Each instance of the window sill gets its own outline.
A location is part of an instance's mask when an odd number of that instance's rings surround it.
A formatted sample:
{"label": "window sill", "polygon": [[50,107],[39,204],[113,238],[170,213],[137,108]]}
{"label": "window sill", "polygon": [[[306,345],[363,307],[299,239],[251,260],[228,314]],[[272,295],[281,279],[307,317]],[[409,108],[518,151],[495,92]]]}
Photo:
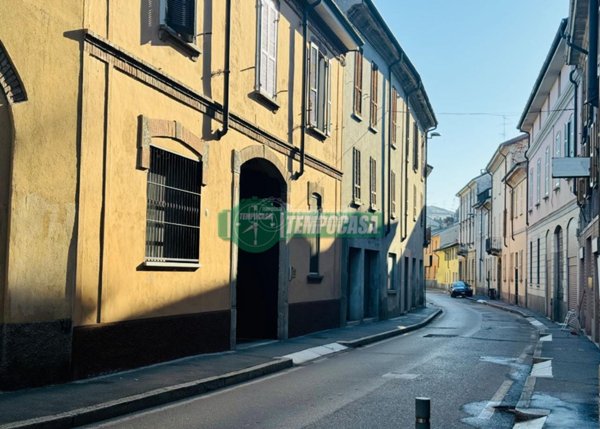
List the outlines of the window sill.
{"label": "window sill", "polygon": [[370,204],[368,210],[371,212],[375,212],[377,211],[377,207],[376,204]]}
{"label": "window sill", "polygon": [[395,214],[391,214],[390,217],[393,221],[394,220],[398,218],[397,217]]}
{"label": "window sill", "polygon": [[318,139],[322,141],[324,141],[328,136],[327,134],[318,128],[317,128],[313,126],[308,126],[307,129],[308,132]]}
{"label": "window sill", "polygon": [[324,276],[318,273],[309,273],[307,276],[307,282],[310,284],[317,284],[321,283],[324,277]]}
{"label": "window sill", "polygon": [[370,124],[368,128],[369,130],[369,131],[375,134],[377,134],[379,132],[377,128],[375,126],[371,125]]}
{"label": "window sill", "polygon": [[363,118],[358,113],[354,112],[351,115],[352,118],[358,122],[362,122],[363,120]]}
{"label": "window sill", "polygon": [[263,105],[272,111],[276,111],[280,108],[280,104],[276,100],[276,99],[270,96],[259,89],[257,89],[249,94],[250,98],[259,103]]}
{"label": "window sill", "polygon": [[393,289],[388,289],[387,291],[387,295],[391,295],[394,296],[398,294],[397,290]]}
{"label": "window sill", "polygon": [[548,194],[543,197],[544,200],[548,200],[549,199],[549,195]]}
{"label": "window sill", "polygon": [[189,56],[192,60],[196,61],[201,54],[200,50],[197,46],[192,43],[187,42],[176,32],[168,26],[163,24],[159,28],[159,39],[163,41],[168,41],[170,42]]}
{"label": "window sill", "polygon": [[396,150],[397,148],[397,144],[395,143],[391,143],[390,145],[391,149]]}
{"label": "window sill", "polygon": [[171,271],[195,271],[202,266],[200,263],[187,262],[183,263],[179,262],[170,262],[148,261],[144,261],[138,268],[138,270]]}
{"label": "window sill", "polygon": [[357,198],[356,198],[352,200],[351,205],[352,206],[356,208],[358,208],[362,206],[363,204],[361,200]]}

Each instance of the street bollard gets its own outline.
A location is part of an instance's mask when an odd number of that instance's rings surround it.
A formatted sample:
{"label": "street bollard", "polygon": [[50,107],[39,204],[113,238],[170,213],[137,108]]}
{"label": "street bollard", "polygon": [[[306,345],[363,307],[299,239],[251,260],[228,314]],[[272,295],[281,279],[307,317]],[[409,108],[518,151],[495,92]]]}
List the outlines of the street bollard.
{"label": "street bollard", "polygon": [[415,429],[430,429],[430,398],[421,397],[417,397],[415,404]]}

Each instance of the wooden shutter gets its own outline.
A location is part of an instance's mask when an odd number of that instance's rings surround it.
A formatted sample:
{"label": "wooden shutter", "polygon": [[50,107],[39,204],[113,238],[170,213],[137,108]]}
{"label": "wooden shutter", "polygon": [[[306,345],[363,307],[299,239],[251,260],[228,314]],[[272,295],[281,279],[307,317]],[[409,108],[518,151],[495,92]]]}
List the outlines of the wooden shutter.
{"label": "wooden shutter", "polygon": [[377,201],[376,196],[376,186],[377,180],[376,175],[377,177],[376,168],[376,161],[375,159],[371,157],[370,160],[370,202],[371,208],[375,208],[376,206]]}
{"label": "wooden shutter", "polygon": [[363,83],[363,56],[361,52],[356,52],[355,56],[354,79],[354,113],[359,116],[362,114],[362,95],[363,91],[362,87]]}
{"label": "wooden shutter", "polygon": [[395,145],[397,141],[397,93],[395,87],[392,90],[392,97],[390,105],[391,112],[390,117],[391,115],[391,136],[390,136],[392,145]]}
{"label": "wooden shutter", "polygon": [[324,126],[324,130],[325,134],[329,136],[331,133],[331,110],[332,106],[331,99],[331,63],[329,59],[325,59],[325,73],[324,77],[325,83],[325,103]]}
{"label": "wooden shutter", "polygon": [[361,194],[360,190],[361,186],[360,167],[361,162],[360,161],[360,151],[353,147],[353,196],[354,200],[360,200]]}
{"label": "wooden shutter", "polygon": [[309,125],[315,127],[317,123],[318,83],[318,56],[319,58],[318,47],[313,43],[310,44],[309,63],[309,91],[308,113]]}
{"label": "wooden shutter", "polygon": [[371,72],[371,83],[370,106],[370,123],[371,127],[376,127],[377,125],[378,95],[378,78],[377,67],[373,62]]}
{"label": "wooden shutter", "polygon": [[276,93],[276,68],[277,46],[277,34],[278,12],[274,3],[272,0],[267,0],[268,10],[268,21],[267,26],[268,32],[267,55],[267,73],[266,90],[269,96],[275,97]]}
{"label": "wooden shutter", "polygon": [[195,40],[195,29],[196,15],[195,11],[196,7],[196,0],[167,0],[167,25],[177,32],[186,42],[190,43]]}

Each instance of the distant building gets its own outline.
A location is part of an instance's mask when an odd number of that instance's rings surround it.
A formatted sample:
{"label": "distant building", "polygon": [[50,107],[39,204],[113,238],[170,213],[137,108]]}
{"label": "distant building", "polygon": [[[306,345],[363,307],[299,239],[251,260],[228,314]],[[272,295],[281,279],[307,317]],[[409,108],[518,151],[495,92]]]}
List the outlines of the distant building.
{"label": "distant building", "polygon": [[435,249],[435,253],[438,259],[438,267],[436,276],[437,286],[442,288],[448,290],[453,282],[459,280],[458,240],[459,236],[459,225],[454,225],[444,230],[439,231],[439,247]]}

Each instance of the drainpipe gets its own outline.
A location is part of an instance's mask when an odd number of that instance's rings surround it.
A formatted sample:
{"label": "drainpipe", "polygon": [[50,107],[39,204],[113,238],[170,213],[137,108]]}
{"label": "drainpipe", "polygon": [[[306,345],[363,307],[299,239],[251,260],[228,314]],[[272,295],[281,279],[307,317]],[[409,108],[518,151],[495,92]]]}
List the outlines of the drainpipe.
{"label": "drainpipe", "polygon": [[425,136],[426,136],[425,141],[425,157],[424,161],[425,171],[423,172],[424,176],[424,204],[422,216],[423,216],[423,235],[424,233],[423,239],[423,243],[427,242],[426,241],[427,229],[427,223],[426,225],[427,220],[426,215],[427,217],[427,199],[428,183],[427,185],[428,178],[426,173],[427,171],[428,141],[428,134],[436,130],[438,126],[436,123],[436,125],[427,130]]}
{"label": "drainpipe", "polygon": [[[526,217],[526,230],[528,230],[529,224],[529,181],[534,179],[529,177],[529,162],[528,151],[530,147],[531,141],[531,136],[530,132],[519,129],[519,130],[527,135],[527,148],[524,153],[524,156],[526,160],[526,176],[528,181],[526,187],[526,202],[525,200],[526,207],[525,211]],[[528,283],[531,279],[526,276],[527,271],[526,269],[524,275],[526,279],[524,282],[525,286],[525,308],[528,308]],[[529,246],[526,240],[526,249],[529,250]]]}
{"label": "drainpipe", "polygon": [[300,163],[299,170],[292,175],[293,179],[297,180],[304,174],[305,164],[305,143],[307,123],[307,111],[306,107],[307,89],[307,32],[309,8],[313,9],[320,4],[323,0],[318,0],[303,9],[303,45],[302,68],[302,80],[301,119],[300,154]]}
{"label": "drainpipe", "polygon": [[[392,87],[392,68],[397,64],[401,63],[404,58],[404,54],[405,53],[401,52],[401,56],[389,64],[389,80],[388,78],[389,86],[389,97],[390,113],[393,106],[393,102],[392,98],[393,94]],[[388,147],[388,166],[389,164],[388,173],[388,185],[391,180],[391,145],[392,127],[393,125],[390,117],[389,124],[388,138],[389,142]],[[391,227],[391,219],[389,216],[386,229],[386,234],[389,234]],[[388,189],[388,207],[391,207],[391,194]],[[387,211],[390,213],[390,210]]]}
{"label": "drainpipe", "polygon": [[[407,237],[408,211],[408,175],[409,161],[408,156],[406,156],[405,163],[404,186],[405,190],[404,195],[404,220],[405,230],[402,235],[401,242],[403,242]],[[421,89],[422,85],[422,81],[419,81],[416,87],[406,94],[406,102],[408,107],[409,98],[413,95],[412,94]],[[408,124],[410,117],[409,110],[407,107],[406,112],[405,124]],[[407,147],[405,148],[404,155],[406,155],[409,143],[407,140],[406,143]],[[409,132],[411,130],[406,130]]]}
{"label": "drainpipe", "polygon": [[574,139],[573,146],[574,144],[574,156],[577,157],[578,155],[577,137],[578,135],[578,84],[574,77],[575,73],[578,71],[578,67],[576,65],[571,71],[569,75],[569,80],[573,86],[574,92],[574,108],[573,106],[574,113],[573,117],[574,117],[573,129]]}
{"label": "drainpipe", "polygon": [[[503,210],[503,242],[505,247],[507,247],[508,246],[506,240],[506,230],[505,232],[506,226],[506,189],[507,185],[505,180],[504,182],[504,187]],[[506,155],[502,154],[500,150],[499,155],[501,155],[504,159],[504,165],[505,167],[504,176],[506,176],[507,170],[507,159]]]}
{"label": "drainpipe", "polygon": [[589,45],[587,61],[587,81],[588,85],[587,96],[588,98],[586,102],[595,107],[599,107],[598,98],[598,83],[597,70],[598,48],[598,0],[589,0],[588,8],[589,24],[589,34],[588,41]]}
{"label": "drainpipe", "polygon": [[226,135],[229,129],[230,104],[229,100],[230,86],[230,56],[231,34],[231,0],[226,0],[225,35],[224,64],[224,83],[223,106],[223,124],[221,129],[217,131],[217,139],[219,140]]}

